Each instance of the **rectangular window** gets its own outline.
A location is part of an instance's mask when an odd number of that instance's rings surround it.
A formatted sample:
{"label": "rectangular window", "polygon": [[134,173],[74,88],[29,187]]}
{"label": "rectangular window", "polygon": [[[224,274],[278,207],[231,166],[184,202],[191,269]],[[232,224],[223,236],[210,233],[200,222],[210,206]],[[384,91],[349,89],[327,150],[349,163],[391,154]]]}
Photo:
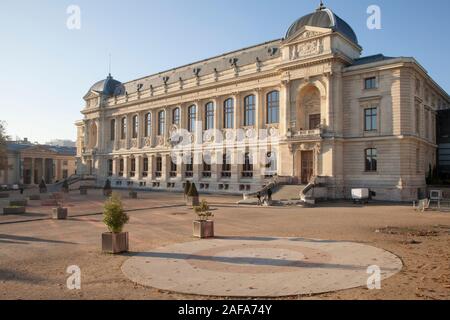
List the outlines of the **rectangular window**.
{"label": "rectangular window", "polygon": [[116,137],[115,139],[115,129],[116,123],[115,119],[112,119],[110,123],[110,139],[111,141],[115,141]]}
{"label": "rectangular window", "polygon": [[159,136],[163,136],[164,135],[165,127],[165,113],[164,111],[160,111],[158,114],[158,134]]}
{"label": "rectangular window", "polygon": [[230,129],[234,128],[234,100],[232,99],[227,99],[224,103],[224,128],[226,129]]}
{"label": "rectangular window", "polygon": [[188,108],[188,131],[190,132],[194,132],[195,128],[196,118],[196,107],[197,106],[193,105]]}
{"label": "rectangular window", "polygon": [[110,159],[108,161],[108,175],[110,178],[113,174],[113,161],[114,160]]}
{"label": "rectangular window", "polygon": [[371,89],[376,89],[377,87],[376,81],[376,77],[369,77],[364,79],[364,87],[366,90]]}
{"label": "rectangular window", "polygon": [[151,131],[152,126],[151,121],[152,121],[151,117],[151,113],[147,113],[145,116],[145,134],[144,132],[145,137],[150,137],[152,129]]}
{"label": "rectangular window", "polygon": [[415,111],[416,129],[416,133],[419,134],[420,134],[420,105],[418,104],[416,104]]}
{"label": "rectangular window", "polygon": [[130,177],[134,177],[135,176],[136,166],[136,159],[134,158],[133,157],[130,161]]}
{"label": "rectangular window", "polygon": [[177,164],[171,160],[170,167],[170,177],[176,177],[177,175]]}
{"label": "rectangular window", "polygon": [[146,177],[148,176],[149,166],[148,158],[143,158],[143,176]]}
{"label": "rectangular window", "polygon": [[375,131],[378,129],[377,126],[377,118],[378,120],[377,108],[375,107],[371,107],[373,108],[368,108],[364,110],[364,115],[365,123],[364,125],[365,131]]}
{"label": "rectangular window", "polygon": [[254,126],[255,122],[255,107],[256,109],[255,102],[255,97],[254,95],[250,95],[244,99],[244,126]]}
{"label": "rectangular window", "polygon": [[429,111],[427,110],[425,110],[425,136],[428,140],[430,138],[429,121]]}
{"label": "rectangular window", "polygon": [[230,155],[228,155],[225,153],[223,154],[222,171],[222,177],[231,177],[231,166]]}
{"label": "rectangular window", "polygon": [[277,91],[273,91],[268,94],[266,99],[267,103],[267,124],[274,124],[279,123],[279,92]]}
{"label": "rectangular window", "polygon": [[68,170],[63,170],[62,174],[63,178],[63,179],[67,179],[68,177]]}
{"label": "rectangular window", "polygon": [[132,123],[133,121],[132,138],[135,139],[136,139],[138,135],[139,125],[139,119],[137,115],[135,116],[133,116],[133,118]]}
{"label": "rectangular window", "polygon": [[250,154],[249,153],[245,153],[244,164],[243,166],[242,177],[247,178],[253,177],[253,166]]}
{"label": "rectangular window", "polygon": [[309,115],[309,129],[312,130],[320,128],[321,120],[321,115],[319,114],[311,114],[313,115]]}
{"label": "rectangular window", "polygon": [[377,149],[371,148],[365,150],[365,168],[366,172],[376,172],[377,170]]}
{"label": "rectangular window", "polygon": [[162,157],[156,157],[156,169],[155,176],[157,177],[161,177],[162,169]]}
{"label": "rectangular window", "polygon": [[214,128],[214,104],[211,102],[205,106],[205,130],[209,130]]}
{"label": "rectangular window", "polygon": [[172,124],[175,125],[179,125],[180,123],[180,108],[177,108],[173,110],[172,117]]}

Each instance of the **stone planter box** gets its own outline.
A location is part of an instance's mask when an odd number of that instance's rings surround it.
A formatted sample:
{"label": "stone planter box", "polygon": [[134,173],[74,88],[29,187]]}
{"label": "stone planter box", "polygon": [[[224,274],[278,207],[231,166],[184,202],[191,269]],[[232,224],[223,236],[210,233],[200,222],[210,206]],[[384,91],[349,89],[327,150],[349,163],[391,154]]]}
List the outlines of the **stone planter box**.
{"label": "stone planter box", "polygon": [[193,236],[196,237],[203,239],[206,238],[213,238],[214,236],[214,221],[210,220],[203,221],[197,220],[193,222]]}
{"label": "stone planter box", "polygon": [[0,199],[10,198],[8,197],[10,196],[9,193],[0,193]]}
{"label": "stone planter box", "polygon": [[200,204],[199,198],[198,196],[194,197],[191,197],[187,196],[186,201],[186,205],[190,207],[192,207],[199,206]]}
{"label": "stone planter box", "polygon": [[66,220],[68,215],[68,209],[66,208],[59,207],[57,208],[53,208],[53,213],[52,215],[53,219],[60,220]]}
{"label": "stone planter box", "polygon": [[58,205],[58,204],[57,200],[51,199],[47,200],[43,200],[41,203],[41,206],[52,206],[54,207]]}
{"label": "stone planter box", "polygon": [[3,214],[7,215],[10,214],[22,214],[26,213],[26,207],[22,206],[18,206],[14,207],[7,207],[3,208]]}
{"label": "stone planter box", "polygon": [[137,192],[132,192],[134,191],[130,192],[129,193],[129,197],[132,199],[137,199]]}
{"label": "stone planter box", "polygon": [[80,195],[87,195],[88,193],[88,189],[86,188],[80,188]]}
{"label": "stone planter box", "polygon": [[41,200],[41,196],[39,195],[30,195],[29,198],[29,200],[33,201],[40,200]]}
{"label": "stone planter box", "polygon": [[26,207],[27,205],[27,200],[11,200],[9,203],[10,206],[13,207],[17,206],[18,207]]}
{"label": "stone planter box", "polygon": [[109,253],[116,254],[126,252],[128,252],[129,248],[129,239],[128,232],[124,232],[120,233],[103,233],[102,236],[102,251],[105,253]]}

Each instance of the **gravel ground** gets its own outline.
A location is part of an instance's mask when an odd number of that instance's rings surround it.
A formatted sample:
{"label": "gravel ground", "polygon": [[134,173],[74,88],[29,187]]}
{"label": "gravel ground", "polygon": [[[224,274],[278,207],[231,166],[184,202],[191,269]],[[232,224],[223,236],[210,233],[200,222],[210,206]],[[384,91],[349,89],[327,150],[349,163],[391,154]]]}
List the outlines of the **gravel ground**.
{"label": "gravel ground", "polygon": [[[117,256],[102,254],[100,250],[100,235],[107,230],[102,222],[102,215],[92,215],[101,211],[103,199],[98,192],[93,192],[86,198],[73,193],[65,200],[72,217],[66,221],[56,221],[48,219],[51,208],[41,208],[38,203],[32,204],[26,217],[10,216],[0,216],[0,299],[206,299],[210,297],[190,296],[156,290],[132,283],[121,272],[121,264],[135,252],[146,251],[170,244],[191,241],[193,212],[184,206],[182,196],[174,193],[151,193],[141,194],[138,200],[125,199],[125,208],[130,210],[130,223],[125,227],[130,233],[131,254]],[[345,202],[327,203],[314,208],[287,207],[279,208],[263,208],[236,206],[237,197],[227,196],[204,196],[214,208],[216,235],[240,237],[294,237],[354,241],[385,249],[399,256],[405,264],[400,273],[384,281],[381,290],[371,290],[359,288],[307,297],[291,297],[287,299],[450,299],[450,214],[433,212],[417,213],[410,206],[387,204],[372,204],[362,207]],[[68,276],[66,268],[74,264],[82,268],[81,290],[71,291],[67,289],[66,283]]]}

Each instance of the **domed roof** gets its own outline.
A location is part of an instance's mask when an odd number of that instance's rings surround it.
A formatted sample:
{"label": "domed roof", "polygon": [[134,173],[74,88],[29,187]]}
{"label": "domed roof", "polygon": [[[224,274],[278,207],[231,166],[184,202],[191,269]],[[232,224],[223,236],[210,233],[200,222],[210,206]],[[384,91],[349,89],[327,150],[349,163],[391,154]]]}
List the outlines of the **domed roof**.
{"label": "domed roof", "polygon": [[333,29],[335,31],[340,33],[345,36],[356,44],[358,44],[357,36],[351,27],[343,20],[326,7],[321,3],[320,7],[314,12],[300,18],[291,25],[287,32],[285,39],[288,39],[294,35],[298,31],[305,26],[308,26]]}
{"label": "domed roof", "polygon": [[114,80],[110,73],[107,78],[103,80],[99,81],[92,86],[89,91],[94,91],[102,94],[108,96],[119,95],[124,94],[123,90],[124,88],[123,84],[120,81]]}

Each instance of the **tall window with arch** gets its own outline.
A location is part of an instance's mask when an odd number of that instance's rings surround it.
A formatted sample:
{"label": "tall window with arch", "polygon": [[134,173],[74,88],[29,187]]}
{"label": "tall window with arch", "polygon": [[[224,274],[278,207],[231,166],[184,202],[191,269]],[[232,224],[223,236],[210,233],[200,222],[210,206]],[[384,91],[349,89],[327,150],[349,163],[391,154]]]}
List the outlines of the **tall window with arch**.
{"label": "tall window with arch", "polygon": [[176,107],[178,108],[173,109],[172,114],[172,124],[175,125],[179,125],[180,123],[180,108]]}
{"label": "tall window with arch", "polygon": [[132,119],[132,126],[133,124],[132,131],[132,137],[133,139],[137,138],[138,134],[139,126],[139,120],[138,115],[134,115]]}
{"label": "tall window with arch", "polygon": [[149,112],[145,114],[145,128],[144,133],[145,137],[149,137],[151,136],[152,128],[152,117],[150,112]]}
{"label": "tall window with arch", "polygon": [[205,105],[205,130],[209,130],[214,128],[214,106],[213,102],[210,102]]}
{"label": "tall window with arch", "polygon": [[254,95],[250,95],[244,98],[244,126],[254,126],[255,124],[255,97]]}
{"label": "tall window with arch", "polygon": [[122,140],[126,139],[127,135],[127,118],[125,117],[124,116],[121,120],[121,138]]}
{"label": "tall window with arch", "polygon": [[267,124],[274,124],[279,123],[279,91],[272,91],[267,94]]}
{"label": "tall window with arch", "polygon": [[159,136],[163,136],[164,135],[165,127],[165,111],[163,110],[158,113],[158,134]]}
{"label": "tall window with arch", "polygon": [[230,99],[225,100],[224,105],[224,129],[230,129],[234,128],[234,101],[232,98],[228,98]]}
{"label": "tall window with arch", "polygon": [[116,120],[114,119],[113,118],[110,122],[110,139],[111,141],[115,141],[116,137],[115,138],[116,124]]}
{"label": "tall window with arch", "polygon": [[193,105],[188,108],[188,130],[189,132],[193,132],[195,131],[196,113],[196,105]]}

